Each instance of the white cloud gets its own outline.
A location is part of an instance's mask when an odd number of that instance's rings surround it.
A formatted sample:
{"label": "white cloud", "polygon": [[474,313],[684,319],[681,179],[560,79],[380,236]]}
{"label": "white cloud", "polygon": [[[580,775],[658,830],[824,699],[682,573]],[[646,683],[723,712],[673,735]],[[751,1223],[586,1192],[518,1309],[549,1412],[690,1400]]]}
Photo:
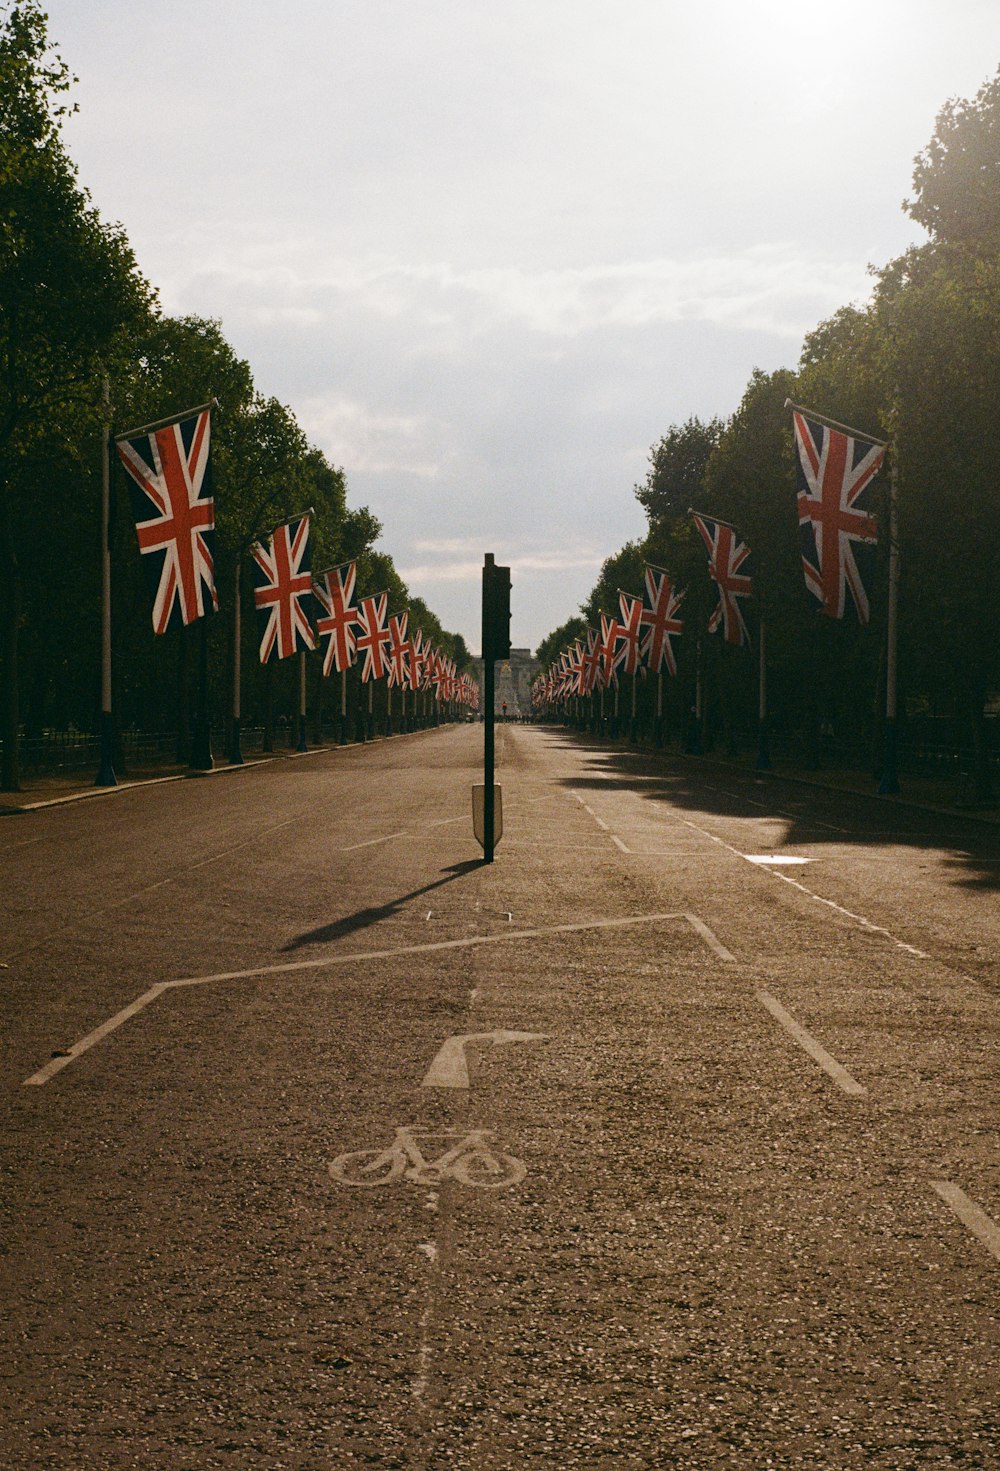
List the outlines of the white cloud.
{"label": "white cloud", "polygon": [[309,397],[298,403],[297,414],[307,434],[324,448],[332,459],[354,471],[372,474],[405,474],[428,480],[438,477],[455,452],[447,446],[448,426],[427,416],[379,412],[357,399],[335,393]]}

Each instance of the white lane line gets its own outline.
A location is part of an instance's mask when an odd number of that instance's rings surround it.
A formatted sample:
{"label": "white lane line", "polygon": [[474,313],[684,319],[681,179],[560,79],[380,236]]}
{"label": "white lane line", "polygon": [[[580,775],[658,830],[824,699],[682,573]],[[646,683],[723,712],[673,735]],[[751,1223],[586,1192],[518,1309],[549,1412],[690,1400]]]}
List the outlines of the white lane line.
{"label": "white lane line", "polygon": [[725,962],[735,962],[736,957],[720,942],[709,927],[695,914],[689,912],[684,915],[688,922],[695,930],[714,953]]}
{"label": "white lane line", "polygon": [[78,1042],[64,1054],[56,1057],[26,1080],[24,1085],[42,1085],[79,1056],[152,1002],[174,983],[157,983],[129,1005],[110,1018]]}
{"label": "white lane line", "polygon": [[859,1097],[867,1092],[866,1088],[857,1082],[837,1060],[821,1046],[817,1040],[767,991],[760,990],[755,993],[757,998],[787,1032],[827,1073],[846,1094]]}
{"label": "white lane line", "polygon": [[1000,1260],[1000,1228],[960,1187],[946,1180],[931,1180],[932,1187],[963,1223],[983,1244],[993,1256]]}
{"label": "white lane line", "polygon": [[806,865],[814,860],[803,857],[788,855],[773,854],[742,855],[748,862],[763,866],[795,866]]}
{"label": "white lane line", "polygon": [[461,822],[466,822],[470,820],[468,814],[463,814],[462,816],[450,818],[451,819],[436,820],[425,825],[429,828],[435,828],[447,825],[455,824]]}
{"label": "white lane line", "polygon": [[[792,886],[813,900],[834,910],[869,932],[881,934],[888,939],[897,947],[917,958],[933,959],[928,953],[900,940],[888,930],[832,901],[817,894],[798,881],[773,866],[763,866],[763,870],[775,878]],[[743,861],[748,861],[746,855],[714,834],[687,819],[680,818],[680,822],[712,841]]]}
{"label": "white lane line", "polygon": [[341,852],[348,852],[355,851],[409,835],[406,831],[401,831],[392,833],[343,848]]}
{"label": "white lane line", "polygon": [[626,854],[630,854],[631,851],[621,838],[616,835],[612,835],[612,840],[621,851]]}
{"label": "white lane line", "polygon": [[382,950],[319,957],[307,960],[157,983],[132,1003],[74,1045],[65,1055],[54,1059],[25,1081],[23,1085],[42,1084],[163,993],[172,989],[201,986],[219,982],[289,974],[344,965],[531,939],[540,939],[607,928],[624,928],[673,920],[686,920],[721,958],[732,959],[707,928],[696,916],[682,912],[665,912],[495,933]]}

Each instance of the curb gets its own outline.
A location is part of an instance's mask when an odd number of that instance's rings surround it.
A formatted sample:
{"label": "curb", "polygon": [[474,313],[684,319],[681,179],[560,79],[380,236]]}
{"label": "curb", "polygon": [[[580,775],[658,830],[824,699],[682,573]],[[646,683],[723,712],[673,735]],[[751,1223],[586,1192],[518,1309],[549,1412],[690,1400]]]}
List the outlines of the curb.
{"label": "curb", "polygon": [[[278,761],[292,760],[332,752],[340,753],[354,749],[359,750],[375,745],[376,741],[366,741],[361,743],[351,742],[343,746],[338,744],[310,747],[306,752],[290,751],[249,758],[239,765],[221,765],[210,770],[195,770],[133,781],[126,780],[111,787],[89,787],[57,797],[34,802],[0,805],[0,818],[14,816],[96,798],[109,797],[136,789],[189,780],[197,780],[248,771]],[[394,731],[391,736],[378,736],[379,741],[426,734],[447,727],[440,726],[405,732]]]}

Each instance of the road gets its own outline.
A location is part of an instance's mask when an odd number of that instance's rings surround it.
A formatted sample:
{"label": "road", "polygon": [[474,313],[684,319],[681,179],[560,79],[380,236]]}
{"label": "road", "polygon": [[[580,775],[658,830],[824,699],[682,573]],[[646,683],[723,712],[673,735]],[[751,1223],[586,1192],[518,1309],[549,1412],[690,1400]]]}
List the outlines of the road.
{"label": "road", "polygon": [[7,1471],[408,1468],[414,1471],[649,1471],[653,1468],[1000,1468],[998,1056],[1000,829],[963,818],[596,744],[557,729],[498,729],[505,830],[494,865],[481,865],[471,829],[469,785],[480,778],[481,731],[459,726],[101,797],[0,820],[0,976],[4,1127],[1,1451]]}

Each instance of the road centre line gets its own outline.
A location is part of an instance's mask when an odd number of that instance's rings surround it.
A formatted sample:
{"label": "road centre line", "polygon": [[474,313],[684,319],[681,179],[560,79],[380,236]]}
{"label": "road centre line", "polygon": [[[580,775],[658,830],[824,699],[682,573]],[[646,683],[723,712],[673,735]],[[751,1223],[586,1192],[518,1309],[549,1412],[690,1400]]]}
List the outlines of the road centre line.
{"label": "road centre line", "polygon": [[[886,937],[897,947],[917,958],[932,959],[929,954],[899,939],[886,928],[875,923],[816,893],[778,868],[765,865],[753,865],[756,869],[792,886],[815,901],[834,910],[866,930]],[[747,855],[714,834],[688,819],[680,818],[679,821],[742,860],[749,861]]]}
{"label": "road centre line", "polygon": [[866,1088],[855,1080],[847,1071],[770,993],[764,990],[755,991],[756,997],[786,1031],[827,1073],[846,1094],[860,1096],[866,1094]]}
{"label": "road centre line", "polygon": [[962,1222],[986,1247],[994,1257],[1000,1260],[1000,1228],[960,1187],[946,1180],[935,1179],[930,1182],[934,1190]]}
{"label": "road centre line", "polygon": [[344,965],[531,939],[541,939],[608,928],[622,928],[683,919],[719,957],[733,959],[698,916],[685,912],[665,912],[502,932],[373,951],[318,957],[313,959],[157,983],[135,1000],[24,1081],[23,1086],[43,1085],[60,1071],[168,990],[195,987],[225,981],[262,978]]}
{"label": "road centre line", "polygon": [[376,838],[342,848],[340,851],[345,853],[355,851],[380,844],[398,838],[410,836],[406,830],[392,833]]}

